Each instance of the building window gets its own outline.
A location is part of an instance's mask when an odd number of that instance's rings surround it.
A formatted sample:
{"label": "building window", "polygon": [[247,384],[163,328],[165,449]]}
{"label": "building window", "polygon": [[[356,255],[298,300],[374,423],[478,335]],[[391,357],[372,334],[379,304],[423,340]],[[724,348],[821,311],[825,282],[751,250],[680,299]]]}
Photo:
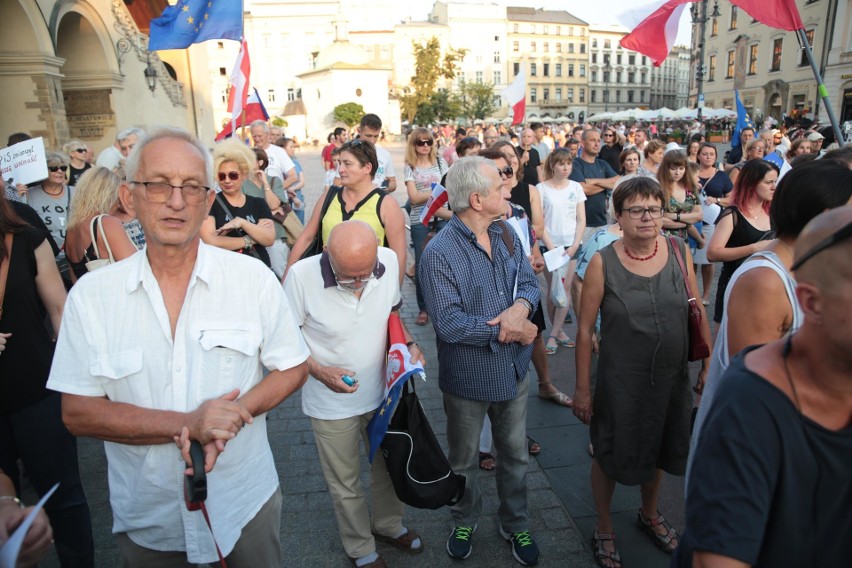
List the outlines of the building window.
{"label": "building window", "polygon": [[579,76],[581,77],[585,77],[586,75],[586,65],[584,64],[580,64],[579,67]]}
{"label": "building window", "polygon": [[611,40],[609,39],[604,39],[604,49],[611,49]]}
{"label": "building window", "polygon": [[728,79],[733,78],[734,74],[735,66],[735,51],[733,50],[728,51],[727,64],[727,69],[726,78]]}
{"label": "building window", "polygon": [[737,14],[738,10],[736,6],[732,6],[732,10],[730,20],[730,25],[729,30],[736,30],[737,28]]}
{"label": "building window", "polygon": [[574,34],[574,28],[571,26],[569,26],[568,30],[568,34],[569,36],[573,36]]}
{"label": "building window", "polygon": [[221,102],[226,104],[228,101],[229,96],[229,92],[230,88],[221,91]]}
{"label": "building window", "polygon": [[501,71],[497,70],[493,72],[493,82],[496,86],[502,83]]}
{"label": "building window", "polygon": [[[805,34],[808,41],[808,45],[813,49],[814,35],[814,30],[812,29],[806,31]],[[801,51],[801,56],[799,66],[806,66],[810,64],[808,60],[807,55],[803,48]]]}
{"label": "building window", "polygon": [[592,38],[591,43],[591,47],[595,50],[598,46],[597,38]]}
{"label": "building window", "polygon": [[621,98],[621,91],[622,90],[618,89],[616,91],[616,102],[620,102]]}
{"label": "building window", "polygon": [[494,37],[494,41],[497,42],[501,41],[500,40],[500,37],[495,35]]}
{"label": "building window", "polygon": [[537,74],[537,64],[535,63],[530,63],[530,76],[536,76]]}
{"label": "building window", "polygon": [[634,54],[630,54],[628,57],[628,64],[632,66],[634,66],[636,62],[636,57]]}
{"label": "building window", "polygon": [[604,71],[603,74],[603,80],[605,83],[609,83],[611,78],[611,72],[609,71]]}
{"label": "building window", "polygon": [[574,52],[574,43],[569,43],[568,46],[568,52],[569,54],[573,54]]}
{"label": "building window", "polygon": [[574,75],[574,65],[573,63],[569,63],[568,66],[568,75],[569,77],[573,77]]}
{"label": "building window", "polygon": [[556,34],[557,36],[561,35],[561,26],[556,26]]}
{"label": "building window", "polygon": [[535,87],[531,87],[533,88],[530,88],[530,102],[533,103],[537,102],[537,90]]}
{"label": "building window", "polygon": [[781,66],[782,52],[783,42],[783,38],[776,38],[773,43],[773,51],[772,60],[771,71],[776,71],[780,70]]}
{"label": "building window", "polygon": [[718,35],[718,18],[713,18],[712,22],[711,31],[711,37],[714,37]]}
{"label": "building window", "polygon": [[482,84],[483,82],[483,72],[481,71],[476,71],[475,74],[475,80],[477,84]]}
{"label": "building window", "polygon": [[519,23],[518,25],[517,23],[513,25],[513,31],[514,33],[518,33],[519,31]]}
{"label": "building window", "polygon": [[597,71],[592,71],[591,74],[591,82],[597,82]]}
{"label": "building window", "polygon": [[549,74],[549,70],[550,64],[548,63],[544,63],[543,66],[543,76],[547,77],[551,76]]}
{"label": "building window", "polygon": [[633,101],[634,103],[634,91],[632,90],[628,90],[627,93],[628,102],[632,103]]}
{"label": "building window", "polygon": [[749,54],[749,62],[748,75],[755,75],[757,71],[758,44],[750,45]]}
{"label": "building window", "polygon": [[549,88],[544,88],[543,91],[543,102],[547,102],[549,99]]}
{"label": "building window", "polygon": [[586,52],[586,45],[585,43],[581,43],[580,46],[580,54],[585,54]]}
{"label": "building window", "polygon": [[616,83],[621,83],[622,81],[622,73],[621,71],[617,71],[616,74]]}
{"label": "building window", "polygon": [[274,89],[268,89],[267,95],[267,99],[269,103],[274,103],[276,102],[276,98],[275,91]]}
{"label": "building window", "polygon": [[543,33],[544,35],[548,35],[549,33],[549,29],[548,25],[544,25],[543,28]]}
{"label": "building window", "polygon": [[500,63],[501,59],[501,55],[499,51],[495,51],[493,54],[493,62],[496,63]]}
{"label": "building window", "polygon": [[712,82],[715,78],[716,62],[716,55],[710,55],[709,60],[708,78],[708,82]]}
{"label": "building window", "polygon": [[635,73],[633,72],[628,72],[627,76],[627,80],[629,84],[633,84],[635,81]]}
{"label": "building window", "polygon": [[543,45],[543,51],[546,53],[550,52],[549,51],[549,44],[550,43],[546,42]]}
{"label": "building window", "polygon": [[644,101],[645,97],[645,92],[646,91],[642,90],[640,92],[640,103]]}
{"label": "building window", "polygon": [[562,51],[562,44],[560,43],[556,43],[556,51],[557,53],[561,53]]}
{"label": "building window", "polygon": [[569,103],[573,103],[574,101],[574,88],[570,86],[567,90],[567,99]]}
{"label": "building window", "polygon": [[621,65],[622,63],[622,54],[618,53],[616,57],[616,61],[617,65]]}
{"label": "building window", "polygon": [[536,52],[536,42],[531,42],[531,50],[532,52]]}
{"label": "building window", "polygon": [[585,95],[586,91],[585,88],[580,88],[579,91],[579,101],[580,103],[584,103],[585,101]]}
{"label": "building window", "polygon": [[520,63],[518,62],[514,62],[513,65],[513,76],[517,76],[520,72]]}
{"label": "building window", "polygon": [[515,52],[519,52],[519,43],[518,41],[514,41],[513,44],[513,51]]}
{"label": "building window", "polygon": [[288,102],[291,102],[296,100],[296,96],[295,89],[293,88],[288,88],[287,93],[287,98]]}
{"label": "building window", "polygon": [[597,53],[592,53],[591,56],[591,63],[593,64],[597,64]]}
{"label": "building window", "polygon": [[558,87],[555,90],[555,99],[557,102],[562,101],[562,88]]}
{"label": "building window", "polygon": [[642,66],[647,66],[647,58],[648,57],[644,56],[642,58]]}
{"label": "building window", "polygon": [[227,75],[227,71],[225,67],[220,67],[219,70],[219,75],[221,76],[225,76]]}
{"label": "building window", "polygon": [[218,42],[217,43],[217,48],[219,49],[223,49],[224,47],[224,42],[220,42],[222,41]]}
{"label": "building window", "polygon": [[592,89],[591,92],[591,98],[590,102],[595,103],[596,101],[597,95],[597,91],[594,89]]}
{"label": "building window", "polygon": [[562,64],[558,63],[556,64],[555,65],[555,76],[557,77],[561,77],[562,75]]}

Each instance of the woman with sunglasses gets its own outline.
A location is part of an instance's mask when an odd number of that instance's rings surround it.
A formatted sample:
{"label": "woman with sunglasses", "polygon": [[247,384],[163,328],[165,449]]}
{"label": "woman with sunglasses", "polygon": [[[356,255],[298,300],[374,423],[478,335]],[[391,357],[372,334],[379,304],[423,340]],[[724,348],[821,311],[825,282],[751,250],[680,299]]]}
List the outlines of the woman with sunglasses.
{"label": "woman with sunglasses", "polygon": [[250,176],[256,165],[256,157],[253,151],[237,140],[231,139],[216,145],[213,154],[214,166],[220,191],[212,206],[208,217],[201,226],[201,238],[206,244],[254,256],[271,268],[271,260],[266,248],[272,246],[275,240],[275,230],[271,210],[264,199],[249,196],[242,192],[242,185]]}
{"label": "woman with sunglasses", "polygon": [[[421,213],[432,192],[432,184],[440,182],[448,168],[445,162],[438,154],[431,130],[422,127],[416,129],[409,135],[405,155],[404,179],[411,207],[410,216],[411,237],[413,241],[416,267],[425,247],[430,230],[441,230],[452,214],[446,206],[436,213],[431,227],[424,225],[420,220]],[[419,283],[415,277],[416,296],[419,312],[415,324],[425,326],[429,320],[425,307],[425,301]]]}
{"label": "woman with sunglasses", "polygon": [[68,169],[68,161],[66,156],[57,152],[47,152],[46,159],[48,170],[48,177],[40,185],[28,188],[24,193],[26,197],[26,203],[37,212],[48,228],[56,244],[61,250],[56,259],[58,265],[64,281],[70,286],[70,268],[66,259],[63,247],[67,231],[67,224],[73,190],[66,184],[66,173]]}
{"label": "woman with sunglasses", "polygon": [[68,178],[68,186],[77,186],[77,181],[83,173],[93,166],[86,161],[88,154],[88,148],[84,142],[74,139],[63,145],[63,152],[70,158]]}

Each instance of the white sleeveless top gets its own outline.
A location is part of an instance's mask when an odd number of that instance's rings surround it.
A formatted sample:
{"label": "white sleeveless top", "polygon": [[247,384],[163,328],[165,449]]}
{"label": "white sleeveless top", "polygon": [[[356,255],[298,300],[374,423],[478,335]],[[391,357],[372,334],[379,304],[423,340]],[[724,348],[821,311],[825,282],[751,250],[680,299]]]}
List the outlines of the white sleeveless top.
{"label": "white sleeveless top", "polygon": [[804,315],[795,295],[796,282],[777,255],[770,251],[761,251],[748,258],[733,274],[725,292],[723,301],[725,309],[721,323],[719,327],[701,400],[696,417],[690,442],[690,450],[686,476],[686,484],[689,479],[694,451],[702,427],[719,387],[720,380],[729,366],[730,362],[727,334],[727,324],[729,313],[727,306],[731,292],[738,278],[750,270],[756,268],[768,268],[774,271],[783,282],[788,299],[793,310],[792,326],[786,335],[791,334],[798,330],[802,324]]}
{"label": "white sleeveless top", "polygon": [[586,201],[585,193],[579,183],[569,180],[565,188],[558,189],[546,182],[539,183],[536,187],[540,193],[546,230],[555,246],[570,246],[574,244],[576,238],[577,220],[577,204]]}

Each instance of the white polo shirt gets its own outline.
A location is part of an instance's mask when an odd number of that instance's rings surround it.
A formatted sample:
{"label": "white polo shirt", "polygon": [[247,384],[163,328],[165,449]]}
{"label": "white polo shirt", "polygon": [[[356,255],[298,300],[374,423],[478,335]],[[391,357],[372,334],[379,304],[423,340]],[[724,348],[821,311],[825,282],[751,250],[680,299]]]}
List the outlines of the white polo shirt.
{"label": "white polo shirt", "polygon": [[269,163],[266,171],[268,175],[278,177],[283,181],[286,177],[287,172],[293,169],[295,165],[284,149],[275,145],[270,145],[265,151],[269,159]]}
{"label": "white polo shirt", "polygon": [[[282,289],[271,271],[256,259],[199,243],[198,255],[173,338],[160,287],[152,272],[144,249],[123,261],[85,275],[68,295],[48,385],[50,389],[82,396],[101,397],[145,408],[183,412],[192,411],[206,400],[220,396],[238,387],[243,395],[263,379],[262,367],[283,371],[303,363],[309,355]],[[155,445],[133,445],[105,442],[111,503],[114,517],[113,532],[125,532],[137,545],[160,551],[186,551],[191,564],[215,562],[218,557],[201,511],[189,512],[184,505],[183,482],[185,465],[174,443]],[[231,553],[242,529],[273,494],[279,483],[268,440],[265,417],[259,416],[229,442],[208,477],[208,509],[213,530],[223,554]]]}
{"label": "white polo shirt", "polygon": [[379,146],[375,146],[377,156],[378,166],[373,181],[375,187],[381,188],[385,180],[389,178],[395,178],[395,172],[391,155],[389,151]]}
{"label": "white polo shirt", "polygon": [[334,420],[358,416],[377,409],[384,396],[385,363],[387,358],[387,324],[389,315],[401,302],[396,254],[390,249],[379,246],[376,276],[367,283],[360,298],[338,288],[326,252],[297,262],[291,269],[285,282],[285,292],[314,361],[324,366],[336,366],[354,370],[360,386],[355,393],[338,393],[331,390],[323,383],[310,375],[302,390],[302,409],[305,414],[316,419]]}

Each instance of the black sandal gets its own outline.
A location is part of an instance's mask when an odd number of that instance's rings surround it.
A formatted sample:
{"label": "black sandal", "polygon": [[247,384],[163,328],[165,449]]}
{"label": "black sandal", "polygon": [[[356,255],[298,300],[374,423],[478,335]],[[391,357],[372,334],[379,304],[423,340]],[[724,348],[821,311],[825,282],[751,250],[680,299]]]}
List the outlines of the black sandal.
{"label": "black sandal", "polygon": [[540,445],[537,441],[533,439],[529,436],[527,436],[528,453],[532,456],[540,455],[542,449]]}
{"label": "black sandal", "polygon": [[[594,558],[597,564],[603,568],[609,568],[603,562],[609,559],[611,565],[614,563],[618,564],[612,568],[624,568],[618,551],[615,547],[615,533],[599,533],[596,528],[591,540],[593,550]],[[608,541],[612,541],[614,550],[610,552],[604,548],[603,543]]]}
{"label": "black sandal", "polygon": [[[679,537],[676,531],[664,517],[657,511],[658,516],[654,519],[647,519],[640,508],[638,512],[637,521],[638,526],[650,537],[652,541],[659,549],[668,554],[672,554],[679,543]],[[666,534],[658,534],[654,529],[655,526],[663,526],[666,530]]]}

